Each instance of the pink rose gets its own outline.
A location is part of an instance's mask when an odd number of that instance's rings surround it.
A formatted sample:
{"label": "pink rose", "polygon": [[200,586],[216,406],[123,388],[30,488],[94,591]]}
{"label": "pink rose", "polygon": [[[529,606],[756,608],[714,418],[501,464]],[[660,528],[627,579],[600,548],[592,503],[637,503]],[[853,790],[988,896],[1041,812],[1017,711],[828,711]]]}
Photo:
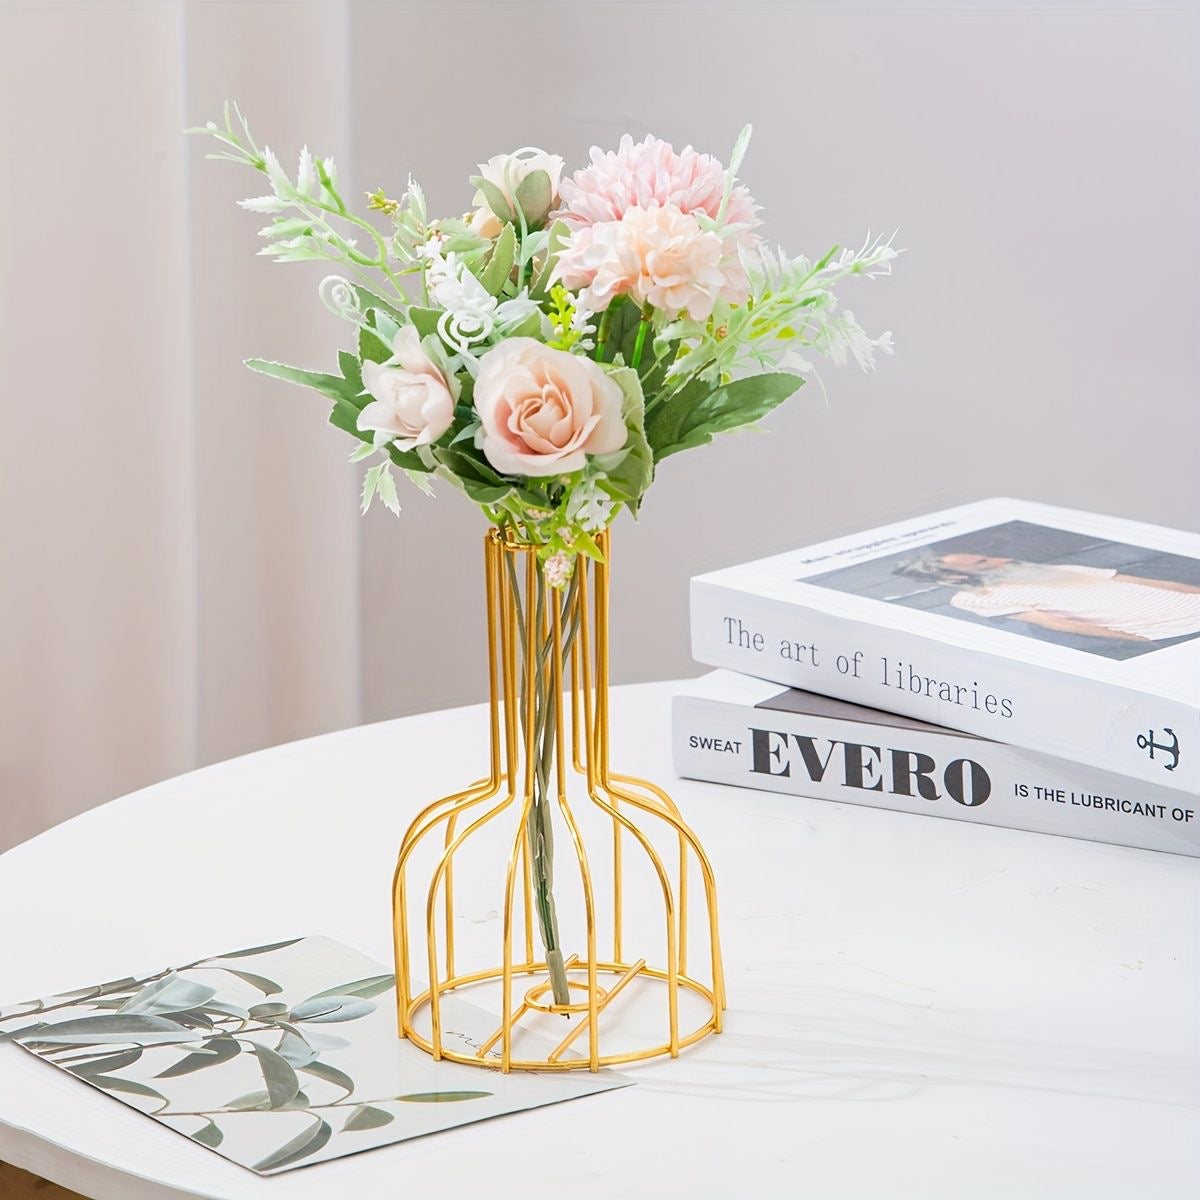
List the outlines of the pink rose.
{"label": "pink rose", "polygon": [[622,390],[615,381],[590,359],[552,348],[531,338],[515,337],[502,342],[482,356],[473,396],[483,427],[482,451],[491,465],[502,474],[520,476],[550,476],[578,471],[586,465],[586,455],[610,453],[623,447],[628,436],[622,413]]}
{"label": "pink rose", "polygon": [[373,431],[376,447],[392,442],[400,451],[435,442],[453,424],[454,398],[444,374],[423,349],[416,329],[410,325],[402,328],[393,339],[393,357],[385,363],[362,362],[362,377],[364,388],[374,399],[359,412],[357,425],[360,431]]}
{"label": "pink rose", "polygon": [[630,207],[619,220],[598,222],[573,232],[562,248],[553,274],[569,289],[580,290],[580,302],[592,312],[605,310],[615,297],[624,293],[673,317],[685,309],[694,319],[708,319],[718,295],[737,303],[746,297],[740,280],[726,269],[723,241],[717,234],[703,230],[694,216],[682,212],[675,204]]}

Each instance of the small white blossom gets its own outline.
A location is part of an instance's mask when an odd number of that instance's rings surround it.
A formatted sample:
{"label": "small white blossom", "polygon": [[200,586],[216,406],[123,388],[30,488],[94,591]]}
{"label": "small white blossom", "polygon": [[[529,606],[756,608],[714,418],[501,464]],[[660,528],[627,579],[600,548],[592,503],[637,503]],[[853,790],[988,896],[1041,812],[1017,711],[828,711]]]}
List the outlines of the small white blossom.
{"label": "small white blossom", "polygon": [[444,311],[439,319],[438,330],[444,341],[467,358],[474,358],[474,348],[490,340],[497,331],[504,332],[540,309],[524,290],[515,298],[501,302],[489,293],[454,252],[443,255],[439,253],[429,258],[428,280],[433,298]]}
{"label": "small white blossom", "polygon": [[580,483],[573,491],[568,502],[566,512],[567,518],[587,533],[595,533],[605,529],[612,519],[615,502],[597,486],[594,480],[587,479]]}
{"label": "small white blossom", "polygon": [[543,570],[547,583],[554,588],[561,588],[568,582],[573,572],[573,564],[566,552],[560,550],[549,556],[545,561]]}

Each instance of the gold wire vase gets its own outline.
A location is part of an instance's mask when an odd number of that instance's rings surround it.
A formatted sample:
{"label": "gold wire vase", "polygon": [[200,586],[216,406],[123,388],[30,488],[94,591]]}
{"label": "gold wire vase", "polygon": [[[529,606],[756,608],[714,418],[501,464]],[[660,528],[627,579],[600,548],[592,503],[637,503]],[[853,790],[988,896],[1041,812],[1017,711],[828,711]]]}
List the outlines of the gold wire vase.
{"label": "gold wire vase", "polygon": [[[670,1055],[721,1029],[725,1004],[714,878],[708,857],[667,793],[655,784],[609,770],[608,626],[610,539],[607,530],[596,537],[598,559],[578,556],[568,587],[552,588],[535,549],[494,528],[484,537],[491,769],[485,778],[428,806],[413,821],[401,843],[392,890],[399,1034],[437,1058],[502,1070],[596,1069]],[[491,891],[501,931],[456,947],[454,885],[469,871]],[[447,1038],[441,1003],[450,992],[496,1013],[493,1034],[468,1045]],[[570,849],[558,855],[559,887],[554,884],[554,826],[566,831]],[[689,908],[707,918],[694,953],[689,945]],[[558,907],[564,883],[573,906],[559,930]],[[637,910],[629,929],[642,944],[626,947],[626,914]]]}

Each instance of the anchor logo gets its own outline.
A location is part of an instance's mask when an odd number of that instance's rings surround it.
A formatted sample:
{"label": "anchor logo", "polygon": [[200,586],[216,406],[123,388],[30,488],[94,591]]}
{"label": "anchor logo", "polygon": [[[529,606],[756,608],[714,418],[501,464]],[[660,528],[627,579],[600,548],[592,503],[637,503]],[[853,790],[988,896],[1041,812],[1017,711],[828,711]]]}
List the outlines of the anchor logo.
{"label": "anchor logo", "polygon": [[1154,759],[1156,750],[1161,751],[1171,756],[1171,762],[1162,764],[1166,770],[1173,771],[1178,764],[1180,756],[1180,747],[1178,737],[1170,727],[1163,727],[1164,734],[1170,736],[1172,740],[1170,744],[1156,740],[1156,730],[1150,729],[1147,734],[1139,734],[1136,739],[1138,747],[1148,751],[1150,759]]}

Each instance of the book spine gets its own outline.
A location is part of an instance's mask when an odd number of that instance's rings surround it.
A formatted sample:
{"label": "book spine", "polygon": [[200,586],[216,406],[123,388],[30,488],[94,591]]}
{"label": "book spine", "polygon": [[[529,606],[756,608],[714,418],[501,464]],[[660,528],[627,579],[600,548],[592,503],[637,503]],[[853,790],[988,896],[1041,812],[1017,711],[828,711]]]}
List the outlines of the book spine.
{"label": "book spine", "polygon": [[676,696],[673,702],[672,737],[675,770],[683,777],[756,789],[1190,855],[1200,856],[1200,805],[1170,789],[1148,786],[1095,770],[980,739],[753,707],[700,697]]}
{"label": "book spine", "polygon": [[1200,795],[1200,714],[1196,707],[1127,688],[1013,662],[996,655],[946,645],[935,640],[743,592],[699,579],[691,583],[692,652],[697,661],[970,733],[1186,793]]}

